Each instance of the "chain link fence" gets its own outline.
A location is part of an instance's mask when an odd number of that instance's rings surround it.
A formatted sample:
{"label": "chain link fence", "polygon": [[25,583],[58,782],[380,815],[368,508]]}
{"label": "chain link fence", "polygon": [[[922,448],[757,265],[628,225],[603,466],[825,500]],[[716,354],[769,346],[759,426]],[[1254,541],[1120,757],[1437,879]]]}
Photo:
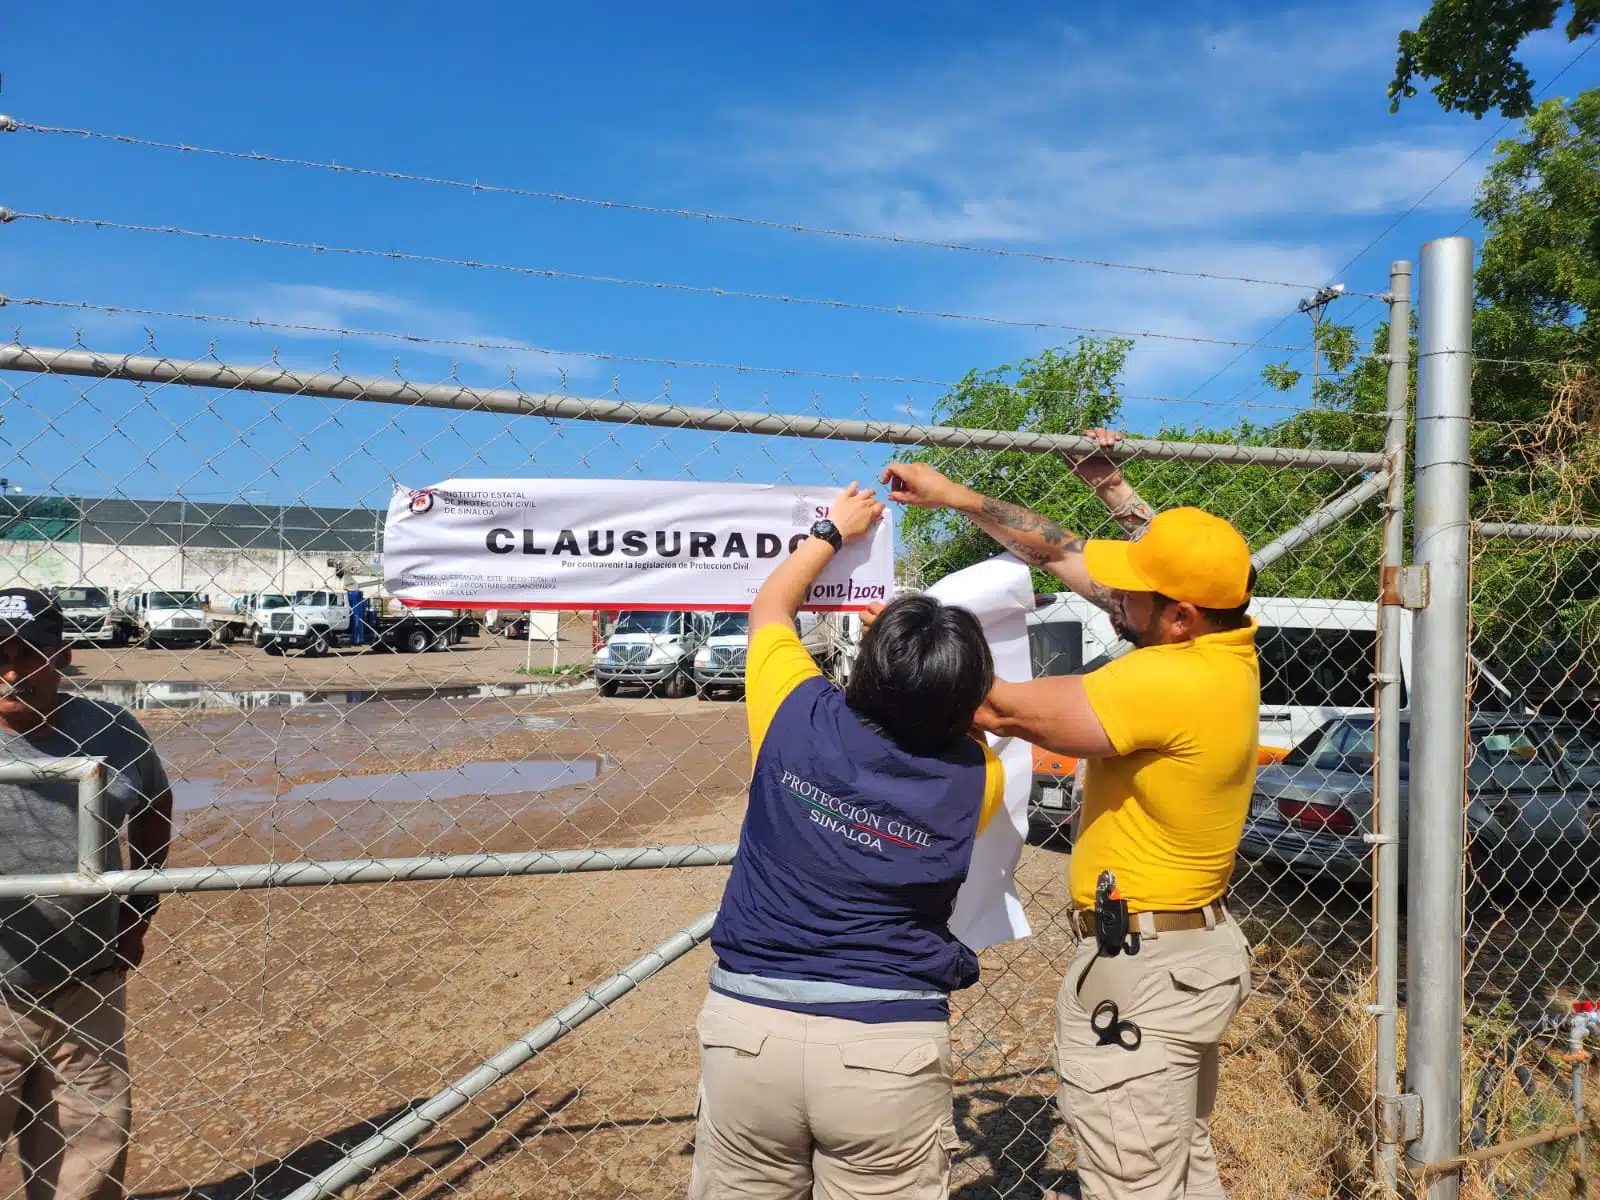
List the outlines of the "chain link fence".
{"label": "chain link fence", "polygon": [[1538,384],[1550,394],[1548,413],[1538,421],[1475,424],[1471,608],[1472,704],[1465,797],[1468,883],[1463,1082],[1468,1153],[1527,1138],[1559,1136],[1474,1167],[1475,1182],[1487,1196],[1569,1196],[1585,1185],[1594,1139],[1572,1136],[1595,1111],[1583,1099],[1591,1005],[1600,994],[1595,901],[1597,816],[1600,812],[1600,456],[1600,394],[1591,372],[1547,372]]}
{"label": "chain link fence", "polygon": [[[1071,395],[1076,425],[1038,428],[1038,398],[997,382],[994,394],[1022,407],[986,409],[954,391],[930,426],[888,422],[865,398],[857,415],[685,408],[674,399],[482,390],[400,374],[373,380],[322,365],[111,355],[30,347],[20,339],[0,352],[6,462],[49,481],[35,496],[9,497],[0,586],[55,587],[77,638],[67,691],[133,709],[171,780],[176,809],[167,872],[117,873],[119,891],[166,894],[126,992],[134,1131],[127,1173],[130,1194],[154,1200],[310,1196],[344,1187],[369,1197],[678,1196],[688,1180],[698,1066],[693,1017],[705,990],[706,938],[742,815],[749,749],[739,695],[598,694],[588,669],[602,634],[592,613],[490,626],[480,614],[452,613],[419,644],[319,645],[271,654],[270,597],[315,603],[359,587],[382,618],[380,544],[368,546],[392,485],[500,474],[773,483],[875,480],[894,455],[922,458],[985,493],[1034,507],[1086,535],[1119,536],[1117,524],[1073,476],[1067,454],[1106,396]],[[1284,413],[1265,426],[1182,430],[1120,446],[1125,475],[1152,507],[1199,504],[1236,522],[1259,552],[1264,764],[1229,902],[1255,948],[1255,992],[1227,1035],[1214,1134],[1231,1195],[1358,1194],[1373,1185],[1382,987],[1375,973],[1372,910],[1373,696],[1385,523],[1404,520],[1384,466],[1395,428],[1381,408]],[[959,1197],[1030,1197],[1071,1186],[1072,1148],[1054,1107],[1053,1000],[1073,948],[1065,867],[1071,844],[1072,763],[1035,756],[1033,834],[1017,876],[1035,936],[982,954],[983,982],[954,998]],[[1549,968],[1552,937],[1578,984],[1586,939],[1552,899],[1543,921],[1489,923],[1474,977],[1512,990],[1530,961]],[[995,551],[961,524],[916,512],[897,527],[901,583],[916,588]],[[1031,617],[1039,670],[1090,671],[1118,647],[1094,617],[1052,601]],[[38,1137],[0,1166],[0,1198],[20,1197],[29,1153],[46,1172],[60,1155]],[[64,1047],[110,1033],[71,1013],[45,1034]],[[327,528],[298,539],[263,533],[285,514]],[[96,973],[87,1003],[101,1022],[118,980]],[[1493,1110],[1493,1137],[1511,1136],[1525,1118]],[[1324,793],[1291,782],[1309,766],[1324,772]],[[1497,627],[1523,637],[1537,605]],[[111,503],[146,516],[104,526]],[[92,1100],[109,1086],[86,1076],[73,1085]],[[102,870],[128,861],[98,844]]]}

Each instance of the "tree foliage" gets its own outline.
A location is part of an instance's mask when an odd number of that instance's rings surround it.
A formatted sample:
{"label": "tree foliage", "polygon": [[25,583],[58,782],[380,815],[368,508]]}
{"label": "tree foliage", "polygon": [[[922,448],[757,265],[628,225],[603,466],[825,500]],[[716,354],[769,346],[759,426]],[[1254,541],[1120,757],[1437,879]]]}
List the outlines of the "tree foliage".
{"label": "tree foliage", "polygon": [[[1486,227],[1477,279],[1472,505],[1475,518],[1511,522],[1600,524],[1600,91],[1569,101],[1551,100],[1531,114],[1517,138],[1501,143],[1474,210]],[[1492,544],[1475,558],[1474,625],[1482,650],[1501,661],[1522,659],[1540,642],[1562,642],[1600,660],[1600,548],[1592,544]],[[936,418],[951,426],[1069,433],[1122,418],[1120,378],[1130,344],[1086,339],[1073,346],[968,377],[941,402]],[[1360,345],[1350,327],[1322,320],[1315,331],[1323,367],[1313,407],[1267,424],[1218,427],[1166,425],[1161,436],[1205,443],[1377,451],[1383,447],[1387,365]],[[1344,474],[1134,459],[1123,467],[1129,479],[1157,509],[1190,503],[1227,516],[1259,548],[1355,482]],[[1047,455],[922,449],[908,456],[930,462],[981,491],[1026,505],[1087,536],[1119,536],[1101,505],[1064,462]],[[1378,577],[1381,507],[1373,503],[1287,556],[1263,575],[1260,594],[1373,599]],[[994,554],[995,545],[962,518],[913,510],[905,515],[904,536],[915,579],[923,584]],[[1269,386],[1286,393],[1302,384],[1302,372],[1285,361],[1262,372]],[[1371,348],[1387,346],[1388,329],[1372,330]],[[1049,577],[1035,576],[1041,591],[1059,586]]]}
{"label": "tree foliage", "polygon": [[[1507,117],[1524,117],[1532,110],[1532,79],[1515,53],[1526,36],[1553,27],[1566,5],[1559,0],[1435,0],[1416,29],[1399,33],[1397,69],[1388,89],[1392,111],[1397,111],[1402,100],[1416,96],[1415,79],[1434,80],[1432,91],[1445,111],[1465,111],[1480,119],[1492,108]],[[1600,30],[1600,0],[1575,0],[1564,31],[1571,42]]]}

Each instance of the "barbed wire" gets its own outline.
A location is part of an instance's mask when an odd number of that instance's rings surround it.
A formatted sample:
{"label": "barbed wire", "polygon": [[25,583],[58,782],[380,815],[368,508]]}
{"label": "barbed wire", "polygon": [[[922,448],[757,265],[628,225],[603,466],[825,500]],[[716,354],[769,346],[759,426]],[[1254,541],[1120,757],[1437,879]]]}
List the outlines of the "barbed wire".
{"label": "barbed wire", "polygon": [[25,121],[0,119],[0,130],[55,134],[234,160],[250,161],[463,190],[553,201],[603,209],[726,223],[841,239],[868,241],[1065,265],[1083,266],[1205,280],[1297,289],[1316,289],[1314,284],[1040,252],[774,220],[743,215],[587,197],[555,191],[487,183],[254,152],[236,151],[86,129],[44,125]]}
{"label": "barbed wire", "polygon": [[[770,293],[666,281],[652,281],[392,250],[340,246],[261,236],[197,230],[167,225],[151,225],[5,209],[0,211],[0,222],[30,220],[63,225],[169,235],[325,253],[426,263],[532,276],[786,304],[975,323],[1013,328],[1046,329],[1085,335],[1148,339],[1207,345],[1244,346],[1245,341],[1150,331],[1133,331],[976,314]],[[1267,348],[1293,351],[1302,347],[1276,346]]]}
{"label": "barbed wire", "polygon": [[[490,350],[543,355],[554,358],[580,358],[686,369],[719,370],[745,374],[824,379],[853,383],[868,382],[953,389],[964,386],[967,381],[912,376],[833,371],[810,368],[782,367],[555,348],[503,339],[444,338],[404,331],[354,328],[193,311],[166,310],[147,307],[0,295],[0,307],[11,305],[73,311],[91,311],[111,315],[211,323],[300,334],[347,338],[382,339],[459,349]],[[1203,407],[1259,409],[1290,413],[1314,411],[1306,406],[1287,404],[1232,403],[1220,401],[1188,400],[1172,396],[1118,393],[1123,402],[1194,405]],[[983,385],[1040,394],[1063,394],[1077,389],[1059,389],[995,380],[982,380]],[[1350,413],[1354,416],[1382,417],[1380,413]],[[13,341],[21,342],[20,330],[13,329]]]}

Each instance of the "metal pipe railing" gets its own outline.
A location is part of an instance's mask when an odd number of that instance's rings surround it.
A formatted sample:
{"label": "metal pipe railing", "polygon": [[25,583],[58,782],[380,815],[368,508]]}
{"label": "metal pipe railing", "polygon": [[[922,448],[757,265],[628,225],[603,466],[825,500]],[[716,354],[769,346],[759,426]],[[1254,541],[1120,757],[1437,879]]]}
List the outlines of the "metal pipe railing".
{"label": "metal pipe railing", "polygon": [[1600,541],[1600,527],[1565,525],[1526,524],[1485,522],[1474,522],[1472,528],[1474,535],[1483,538],[1499,538],[1513,540],[1546,541]]}
{"label": "metal pipe railing", "polygon": [[[687,845],[560,851],[539,851],[272,863],[229,866],[172,867],[118,871],[0,876],[0,898],[52,895],[152,894],[174,892],[228,891],[347,884],[369,884],[461,878],[482,878],[729,865],[738,849],[734,844]],[[99,822],[84,821],[85,826],[99,826]]]}
{"label": "metal pipe railing", "polygon": [[506,1076],[672,962],[684,956],[709,937],[718,912],[713,910],[600,984],[585,991],[578,999],[410,1112],[391,1122],[329,1167],[290,1193],[286,1200],[325,1200],[372,1172]]}
{"label": "metal pipe railing", "polygon": [[1252,554],[1252,564],[1259,570],[1263,570],[1322,532],[1344,520],[1369,501],[1385,492],[1389,485],[1388,471],[1379,471],[1300,520],[1269,543]]}
{"label": "metal pipe railing", "polygon": [[[1411,1169],[1455,1159],[1460,1152],[1463,1011],[1463,876],[1467,702],[1469,515],[1473,284],[1473,244],[1467,237],[1450,237],[1429,242],[1422,248],[1418,346],[1418,389],[1415,424],[1414,560],[1428,571],[1428,597],[1414,621],[1407,882],[1407,994],[1414,1002],[1407,1008],[1406,1089],[1421,1099],[1420,1135],[1406,1147]],[[1458,1200],[1458,1176],[1432,1176],[1421,1195],[1427,1200]]]}
{"label": "metal pipe railing", "polygon": [[302,373],[277,366],[251,367],[208,360],[189,360],[10,344],[0,347],[0,370],[167,384],[501,414],[871,443],[1044,453],[1074,457],[1101,454],[1120,460],[1133,459],[1363,471],[1381,470],[1385,462],[1381,453],[1247,446],[1131,438],[1107,450],[1086,436],[954,428],[946,426],[811,417],[527,392],[508,388],[476,389],[457,384],[419,385],[393,378],[357,377],[341,373]]}
{"label": "metal pipe railing", "polygon": [[[1399,1142],[1398,1011],[1400,855],[1400,713],[1403,690],[1402,633],[1404,610],[1387,595],[1381,598],[1375,708],[1376,730],[1373,844],[1375,1072],[1375,1089],[1382,1113],[1375,1152],[1376,1173],[1386,1196],[1396,1194],[1398,1183]],[[1385,452],[1389,459],[1383,530],[1382,562],[1385,578],[1403,568],[1405,543],[1406,445],[1409,429],[1411,262],[1395,261],[1390,270]]]}

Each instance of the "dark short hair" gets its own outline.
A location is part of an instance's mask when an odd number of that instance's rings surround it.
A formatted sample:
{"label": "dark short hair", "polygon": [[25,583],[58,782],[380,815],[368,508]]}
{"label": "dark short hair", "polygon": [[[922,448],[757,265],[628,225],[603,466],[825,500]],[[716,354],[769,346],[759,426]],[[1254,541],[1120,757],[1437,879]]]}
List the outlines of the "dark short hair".
{"label": "dark short hair", "polygon": [[[1244,603],[1234,608],[1219,609],[1196,606],[1197,611],[1210,631],[1218,633],[1244,628],[1249,622],[1248,609],[1257,580],[1257,569],[1252,564],[1247,580],[1247,595]],[[1157,603],[1163,605],[1175,603],[1171,598],[1156,593]]]}
{"label": "dark short hair", "polygon": [[900,747],[913,753],[932,755],[952,750],[971,729],[975,713],[994,682],[993,658],[977,618],[965,609],[946,605],[924,594],[898,597],[887,606],[864,636],[845,692],[848,705],[858,715],[878,728]]}

